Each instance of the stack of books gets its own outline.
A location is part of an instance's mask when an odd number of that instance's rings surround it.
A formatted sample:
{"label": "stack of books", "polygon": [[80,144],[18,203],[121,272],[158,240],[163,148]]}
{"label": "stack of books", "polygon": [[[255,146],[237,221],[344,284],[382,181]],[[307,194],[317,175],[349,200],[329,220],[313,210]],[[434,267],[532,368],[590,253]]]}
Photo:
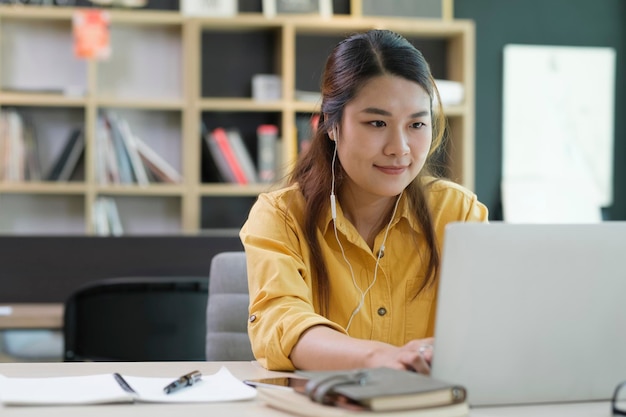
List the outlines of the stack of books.
{"label": "stack of books", "polygon": [[288,412],[294,415],[316,417],[340,417],[361,415],[399,417],[460,417],[469,414],[466,389],[460,385],[446,382],[413,372],[386,368],[376,368],[350,371],[299,372],[309,381],[304,386],[300,385],[292,390],[257,387],[258,397],[269,406]]}
{"label": "stack of books", "polygon": [[131,184],[136,183],[144,186],[153,182],[182,183],[182,176],[175,168],[159,155],[132,131],[126,120],[111,111],[102,113],[98,119],[96,134],[96,177],[101,184]]}
{"label": "stack of books", "polygon": [[[239,130],[235,128],[229,128],[217,127],[209,131],[204,124],[200,128],[207,155],[210,159],[210,163],[215,166],[218,181],[243,185],[261,182],[272,182],[276,177],[277,164],[278,128],[273,125],[260,125],[257,130],[257,142],[258,152],[256,164]],[[211,180],[215,179],[214,175]]]}

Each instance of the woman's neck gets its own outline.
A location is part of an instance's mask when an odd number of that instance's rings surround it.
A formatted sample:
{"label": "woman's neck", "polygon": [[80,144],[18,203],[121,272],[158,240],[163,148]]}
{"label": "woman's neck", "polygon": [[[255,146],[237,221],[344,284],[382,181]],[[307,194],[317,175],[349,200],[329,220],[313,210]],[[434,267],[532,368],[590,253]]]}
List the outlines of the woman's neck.
{"label": "woman's neck", "polygon": [[396,202],[397,197],[382,197],[378,196],[370,198],[358,198],[348,191],[338,197],[345,217],[351,222],[370,248],[373,249],[375,238],[378,234],[390,221],[390,217]]}

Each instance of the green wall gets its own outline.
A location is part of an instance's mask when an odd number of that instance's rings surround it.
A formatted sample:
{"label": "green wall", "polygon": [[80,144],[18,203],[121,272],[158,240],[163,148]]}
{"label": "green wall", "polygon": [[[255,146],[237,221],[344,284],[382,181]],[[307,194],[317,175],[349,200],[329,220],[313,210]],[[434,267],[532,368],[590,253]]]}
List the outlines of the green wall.
{"label": "green wall", "polygon": [[[503,46],[510,43],[543,45],[606,46],[615,48],[617,53],[615,119],[614,182],[614,203],[604,211],[606,218],[612,220],[626,220],[626,98],[626,0],[456,0],[455,5],[455,18],[475,20],[476,26],[476,191],[480,200],[489,206],[492,220],[500,220],[502,215],[500,200],[502,137],[502,90]],[[581,88],[595,88],[592,73],[588,85],[581,85]],[[529,120],[529,131],[532,131],[532,120]]]}

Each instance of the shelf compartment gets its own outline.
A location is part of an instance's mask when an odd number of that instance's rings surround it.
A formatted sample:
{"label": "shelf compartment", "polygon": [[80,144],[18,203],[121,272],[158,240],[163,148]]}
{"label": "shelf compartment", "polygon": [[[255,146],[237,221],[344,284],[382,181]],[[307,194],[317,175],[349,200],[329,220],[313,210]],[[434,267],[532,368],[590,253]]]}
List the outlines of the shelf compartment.
{"label": "shelf compartment", "polygon": [[159,235],[180,234],[182,231],[181,212],[181,199],[177,197],[165,196],[161,197],[157,196],[140,196],[104,194],[99,194],[99,196],[112,198],[116,204],[123,230],[123,235]]}
{"label": "shelf compartment", "polygon": [[[255,26],[243,28],[238,24],[239,31],[235,32],[231,29],[220,27],[203,27],[201,35],[201,88],[200,97],[205,98],[252,98],[252,77],[256,74],[281,74],[280,61],[281,30],[275,27],[259,28]],[[247,64],[241,66],[242,61]]]}
{"label": "shelf compartment", "polygon": [[[1,90],[22,91],[32,93],[42,92],[46,93],[55,92],[60,96],[71,91],[72,96],[84,96],[88,93],[87,70],[87,61],[76,59],[73,54],[72,44],[72,24],[71,19],[54,19],[37,21],[35,25],[29,20],[3,18],[0,27],[0,37],[2,41],[2,48],[0,54],[0,86]],[[2,8],[3,13],[7,10]]]}
{"label": "shelf compartment", "polygon": [[[253,162],[255,170],[258,171],[258,145],[257,130],[258,126],[265,124],[272,124],[278,127],[280,132],[281,122],[281,113],[275,112],[204,112],[201,114],[202,122],[209,132],[219,127],[227,130],[233,128],[238,130],[246,148]],[[221,182],[221,176],[205,142],[204,137],[200,143],[200,175],[203,183],[210,183]],[[282,164],[280,155],[282,150],[280,147],[285,144],[281,141],[277,142],[278,162],[278,169]],[[282,175],[279,171],[278,176]]]}
{"label": "shelf compartment", "polygon": [[[109,112],[116,115],[121,120],[125,120],[133,135],[142,141],[179,173],[182,174],[183,133],[182,122],[182,115],[181,111],[159,110],[153,110],[134,108],[109,107],[100,109],[105,113]],[[179,185],[155,182],[146,187],[138,187],[136,183],[122,184],[134,190],[150,189],[154,186],[164,186],[168,185],[174,189]],[[167,187],[160,187],[153,190],[167,190]],[[98,161],[94,161],[96,167],[100,166]],[[98,153],[94,152],[95,159],[99,157]]]}
{"label": "shelf compartment", "polygon": [[[32,125],[34,133],[36,150],[34,156],[38,161],[41,181],[45,181],[48,177],[74,130],[85,127],[85,110],[81,108],[48,107],[10,106],[11,109],[15,109],[21,116],[25,125]],[[85,176],[84,154],[71,177],[71,182],[84,180]],[[29,181],[24,181],[19,184],[27,185]],[[68,184],[66,181],[58,184]],[[3,110],[9,107],[4,105]],[[84,134],[82,140],[86,140]]]}
{"label": "shelf compartment", "polygon": [[250,209],[256,200],[256,196],[236,196],[230,197],[204,196],[201,202],[201,229],[228,228],[235,228],[240,229],[247,218]]}
{"label": "shelf compartment", "polygon": [[19,235],[56,235],[85,234],[85,223],[84,196],[76,195],[47,195],[19,194],[0,194],[0,233]]}
{"label": "shelf compartment", "polygon": [[184,95],[184,68],[183,61],[182,28],[178,25],[157,26],[151,25],[135,25],[133,21],[118,23],[112,19],[110,32],[111,38],[111,57],[107,60],[99,61],[97,65],[97,96],[105,97],[109,100],[118,99],[142,101],[163,100],[182,102]]}

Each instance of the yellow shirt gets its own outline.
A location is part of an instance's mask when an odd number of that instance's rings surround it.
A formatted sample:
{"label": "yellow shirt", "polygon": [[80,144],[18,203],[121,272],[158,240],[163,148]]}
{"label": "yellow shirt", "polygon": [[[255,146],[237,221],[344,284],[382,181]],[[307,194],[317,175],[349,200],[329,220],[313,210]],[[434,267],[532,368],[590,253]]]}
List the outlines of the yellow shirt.
{"label": "yellow shirt", "polygon": [[[359,290],[355,286],[350,268],[344,259],[336,239],[330,211],[319,220],[318,237],[329,273],[330,295],[328,317],[318,314],[319,308],[314,301],[310,250],[304,239],[304,198],[296,184],[284,189],[260,195],[240,233],[246,251],[250,300],[250,317],[248,329],[255,358],[266,368],[277,370],[293,370],[294,366],[288,356],[304,330],[316,325],[325,325],[344,333],[351,315],[361,300],[361,293],[372,283],[378,250],[384,237],[385,227],[376,238],[373,252],[346,218],[338,204],[336,224],[339,239],[352,268]],[[376,281],[365,297],[363,306],[355,316],[349,328],[349,335],[356,338],[376,340],[400,346],[413,339],[433,336],[436,304],[436,284],[414,297],[425,276],[426,260],[419,259],[427,250],[418,223],[408,208],[406,198],[402,196],[385,243],[384,255],[380,260]],[[487,221],[487,208],[469,191],[449,181],[438,181],[427,191],[440,251],[442,247],[445,224],[457,221]]]}

